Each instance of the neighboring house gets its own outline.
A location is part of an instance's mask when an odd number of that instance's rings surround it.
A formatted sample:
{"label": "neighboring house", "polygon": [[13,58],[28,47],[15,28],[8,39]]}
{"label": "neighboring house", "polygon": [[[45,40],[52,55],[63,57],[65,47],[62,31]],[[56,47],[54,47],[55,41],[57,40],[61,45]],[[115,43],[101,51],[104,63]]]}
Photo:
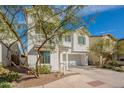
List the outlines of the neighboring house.
{"label": "neighboring house", "polygon": [[118,48],[117,60],[120,61],[124,62],[124,39],[122,39],[118,40],[118,44],[117,42],[118,45],[117,50]]}
{"label": "neighboring house", "polygon": [[[1,43],[0,44],[0,64],[4,66],[8,66],[11,65],[8,59],[7,58],[7,54],[9,53],[10,54],[10,52],[8,52],[8,49]],[[10,58],[13,60],[12,54],[14,57],[15,53],[18,55],[20,55],[19,52],[19,48],[17,43],[15,43],[11,48],[11,50],[15,51],[13,54],[11,53],[11,57],[9,54],[9,59]],[[20,63],[18,62],[14,62],[18,64]]]}
{"label": "neighboring house", "polygon": [[[16,39],[13,37],[14,36],[9,33],[9,36],[8,33],[2,32],[0,33],[0,41],[2,41],[2,42],[0,42],[0,64],[4,66],[9,66],[10,64],[9,60],[7,59],[7,55],[9,53],[10,54],[10,52],[8,52],[8,50],[5,46],[4,44],[6,44],[7,46],[16,40]],[[18,43],[16,43],[11,47],[11,50],[16,51],[16,53],[19,52]],[[9,55],[10,58],[12,57]],[[5,37],[3,38],[3,37]],[[2,42],[4,42],[2,43]],[[3,44],[3,43],[5,43]],[[18,54],[19,54],[19,53]]]}
{"label": "neighboring house", "polygon": [[7,49],[1,42],[0,45],[0,65],[1,63],[4,67],[5,66],[9,65],[9,63],[6,57],[7,55]]}
{"label": "neighboring house", "polygon": [[[46,44],[45,47],[40,50],[41,52],[41,57],[43,58],[42,63],[45,64],[49,64],[51,67],[52,71],[58,71],[60,67],[61,69],[65,68],[67,70],[70,68],[68,67],[77,66],[88,65],[88,60],[89,44],[89,35],[86,30],[85,30],[81,28],[74,31],[70,32],[64,36],[56,40],[54,45]],[[43,39],[42,35],[34,33],[36,32],[34,31],[31,36],[29,34],[28,37],[28,62],[29,66],[30,66],[34,67],[37,59],[37,51],[36,53],[37,48],[42,41]],[[33,41],[29,38],[32,38],[34,37],[35,40]],[[54,47],[53,48],[53,49],[50,48]],[[31,43],[32,42],[34,43]]]}
{"label": "neighboring house", "polygon": [[[116,37],[115,39],[111,34],[104,34],[106,35],[95,36],[91,36],[90,39],[90,48],[93,48],[91,47],[100,42],[103,42],[103,45],[106,45],[104,46],[103,47],[104,51],[105,51],[113,53],[114,52],[114,48],[117,40],[116,41]],[[99,58],[95,55],[97,54],[95,54],[91,51],[89,54],[89,64],[94,64],[99,61]],[[96,45],[96,47],[97,47],[97,46]]]}

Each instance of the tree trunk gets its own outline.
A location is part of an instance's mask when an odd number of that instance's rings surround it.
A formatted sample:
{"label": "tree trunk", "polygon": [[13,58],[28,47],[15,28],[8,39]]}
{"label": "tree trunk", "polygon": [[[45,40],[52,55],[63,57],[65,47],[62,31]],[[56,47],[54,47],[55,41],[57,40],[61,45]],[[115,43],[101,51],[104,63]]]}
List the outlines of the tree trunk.
{"label": "tree trunk", "polygon": [[99,66],[101,67],[103,64],[103,57],[101,55],[99,61]]}
{"label": "tree trunk", "polygon": [[39,78],[39,72],[38,65],[40,58],[40,54],[38,50],[38,55],[35,68],[36,68],[36,74]]}
{"label": "tree trunk", "polygon": [[60,54],[60,49],[59,51],[59,73],[61,73],[61,63],[60,60],[61,62],[60,57],[61,59]]}

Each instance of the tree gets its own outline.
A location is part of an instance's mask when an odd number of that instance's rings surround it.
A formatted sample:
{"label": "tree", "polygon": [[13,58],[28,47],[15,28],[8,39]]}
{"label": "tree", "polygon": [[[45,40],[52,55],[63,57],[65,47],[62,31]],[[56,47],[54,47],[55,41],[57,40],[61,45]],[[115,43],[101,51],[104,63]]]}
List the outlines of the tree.
{"label": "tree", "polygon": [[[22,43],[21,39],[17,33],[16,28],[17,30],[17,25],[18,25],[20,24],[16,22],[18,22],[16,17],[19,12],[21,11],[21,7],[9,6],[1,6],[0,9],[1,10],[0,13],[0,18],[4,23],[7,27],[9,29],[7,30],[11,32],[9,33],[13,33],[17,39],[18,42],[19,40],[20,45],[21,43],[22,48],[23,50],[24,48],[22,47],[24,47]],[[24,49],[23,51],[24,55],[25,54]]]}
{"label": "tree", "polygon": [[[44,38],[43,42],[40,44],[37,50],[38,58],[37,57],[36,67],[37,77],[38,75],[38,63],[40,59],[40,49],[44,47],[48,42],[52,42],[54,43],[56,39],[66,33],[71,31],[76,28],[83,25],[85,28],[90,21],[91,20],[95,19],[94,15],[91,19],[91,16],[88,21],[86,21],[79,15],[77,15],[78,11],[84,8],[86,6],[1,6],[0,9],[0,20],[6,25],[8,29],[7,31],[12,33],[16,39],[11,45],[11,47],[14,43],[19,42],[23,51],[23,53],[25,56],[27,51],[26,49],[27,45],[25,44],[26,42],[27,43],[26,39],[27,35],[29,35],[33,29],[34,30],[37,32],[42,34]],[[31,13],[33,21],[32,24],[28,24],[27,21],[27,14],[28,14],[27,10],[29,10]],[[23,20],[19,20],[19,17],[22,17]],[[82,24],[79,23],[82,21]],[[25,40],[25,43],[22,41]]]}
{"label": "tree", "polygon": [[[23,55],[27,56],[26,55],[26,44],[24,43],[28,43],[23,41],[26,41],[27,32],[30,31],[28,30],[34,28],[32,27],[28,29],[27,28],[25,13],[25,8],[29,6],[0,6],[0,20],[2,24],[0,29],[1,29],[2,32],[4,32],[4,34],[7,33],[6,36],[10,38],[11,36],[11,38],[13,41],[14,42],[9,42],[10,44],[12,43],[11,48],[15,43],[19,43],[21,47],[22,51],[21,51]],[[3,35],[4,39],[6,38],[5,35]]]}
{"label": "tree", "polygon": [[117,60],[119,60],[119,55],[123,55],[124,53],[124,45],[123,47],[124,43],[124,40],[122,39],[123,40],[118,40],[114,48],[115,48],[115,54],[113,55],[117,56]]}
{"label": "tree", "polygon": [[[109,62],[112,61],[113,56],[115,52],[114,50],[115,50],[115,48],[113,48],[114,49],[109,51],[109,50],[106,49],[109,47],[108,44],[106,43],[107,41],[103,39],[97,42],[95,42],[95,44],[92,45],[90,49],[91,53],[94,53],[94,55],[96,55],[98,57],[98,65],[101,66]],[[114,46],[113,47],[114,47]]]}
{"label": "tree", "polygon": [[[19,43],[21,45],[22,51],[22,55],[23,53],[26,57],[26,50],[25,45],[23,41],[24,40],[22,39],[26,37],[26,33],[27,33],[29,29],[32,29],[32,27],[28,29],[27,30],[27,25],[25,19],[26,21],[25,14],[25,6],[0,6],[0,22],[2,23],[1,28],[1,33],[4,33],[3,35],[1,34],[2,36],[1,40],[0,41],[8,50],[7,57],[9,61],[12,64],[18,69],[21,68],[15,64],[8,55],[10,54],[11,57],[11,53],[8,52],[16,52],[11,49],[11,48],[15,43]],[[22,67],[30,71],[37,77],[33,71],[29,68],[27,66],[25,67],[26,66]],[[6,36],[9,37],[6,39],[9,39],[13,41],[6,44],[5,42]],[[20,15],[21,16],[23,17],[23,20],[20,20],[18,19]],[[26,65],[27,64],[27,60],[25,60]],[[4,27],[5,25],[6,26],[5,28],[7,29],[4,29]],[[6,35],[4,34],[7,33],[9,34]],[[12,37],[10,36],[14,36]],[[11,37],[11,39],[9,38]],[[24,63],[23,65],[25,65]]]}
{"label": "tree", "polygon": [[[43,42],[41,43],[37,49],[37,53],[38,55],[36,63],[36,68],[37,74],[38,76],[38,63],[40,59],[40,49],[42,49],[49,41],[54,42],[55,42],[55,39],[59,39],[57,38],[68,32],[73,31],[71,30],[77,27],[78,26],[79,28],[79,23],[81,27],[84,24],[86,25],[87,22],[83,20],[84,19],[80,16],[76,14],[79,11],[85,7],[86,6],[32,6],[32,7],[31,11],[29,8],[29,10],[31,14],[32,17],[33,15],[33,20],[35,27],[35,31],[42,34],[44,38]],[[80,24],[81,19],[84,22],[82,22],[83,24]],[[95,16],[93,16],[92,21],[94,17]],[[88,22],[90,21],[89,19]]]}

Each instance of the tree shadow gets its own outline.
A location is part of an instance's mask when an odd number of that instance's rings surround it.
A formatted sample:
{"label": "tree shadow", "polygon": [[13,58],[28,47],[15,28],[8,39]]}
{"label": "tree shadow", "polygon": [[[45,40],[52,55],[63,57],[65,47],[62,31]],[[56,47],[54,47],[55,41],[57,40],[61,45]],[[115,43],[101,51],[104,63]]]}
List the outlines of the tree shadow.
{"label": "tree shadow", "polygon": [[32,79],[36,79],[36,77],[32,76],[28,77],[23,77],[15,82],[19,83],[23,81],[27,81]]}

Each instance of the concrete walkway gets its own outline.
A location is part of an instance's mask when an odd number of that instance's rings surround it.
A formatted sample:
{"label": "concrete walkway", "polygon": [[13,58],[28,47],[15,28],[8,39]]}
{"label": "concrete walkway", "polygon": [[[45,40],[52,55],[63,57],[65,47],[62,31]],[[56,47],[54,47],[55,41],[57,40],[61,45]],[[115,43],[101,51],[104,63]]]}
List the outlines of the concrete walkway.
{"label": "concrete walkway", "polygon": [[47,84],[43,86],[39,86],[37,87],[53,88],[113,88],[111,87],[117,88],[119,87],[120,88],[124,87],[124,73],[112,71],[111,70],[101,69],[89,67],[87,68],[88,67],[84,68],[86,67],[82,67],[78,68],[71,68],[69,72],[68,70],[67,73],[80,73],[72,76],[66,77],[61,79]]}

